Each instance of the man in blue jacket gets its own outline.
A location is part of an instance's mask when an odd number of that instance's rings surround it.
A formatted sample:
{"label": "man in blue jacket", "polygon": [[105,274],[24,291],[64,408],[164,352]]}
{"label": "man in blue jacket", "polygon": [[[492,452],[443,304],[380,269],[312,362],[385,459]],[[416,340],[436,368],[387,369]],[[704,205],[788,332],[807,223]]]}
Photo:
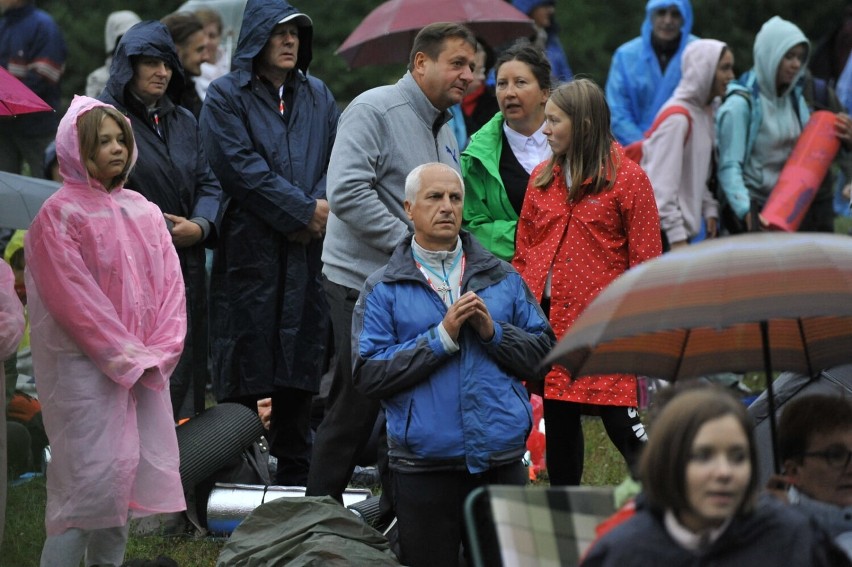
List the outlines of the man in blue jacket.
{"label": "man in blue jacket", "polygon": [[642,138],[660,108],[671,96],[681,77],[681,56],[686,45],[697,38],[690,33],[693,25],[693,13],[689,0],[648,0],[646,7],[646,16],[641,28],[641,35],[620,46],[613,56],[606,84],[606,98],[611,111],[613,132],[619,142],[625,146]]}
{"label": "man in blue jacket", "polygon": [[328,319],[328,304],[321,285],[322,241],[329,209],[326,199],[326,172],[340,114],[331,92],[321,80],[307,74],[312,55],[312,20],[282,0],[248,0],[233,63],[233,71],[210,84],[200,117],[202,135],[207,155],[227,197],[211,276],[211,338],[214,390],[217,400],[239,402],[256,410],[256,400],[271,396],[270,453],[278,458],[276,484],[305,486],[311,451],[310,412],[312,394],[317,392],[324,358]]}
{"label": "man in blue jacket", "polygon": [[357,301],[353,318],[352,359],[355,386],[368,397],[381,400],[385,411],[402,563],[413,566],[457,566],[462,535],[462,508],[467,493],[484,484],[526,484],[528,474],[521,461],[533,420],[528,395],[520,380],[540,380],[545,375],[539,363],[555,342],[555,337],[539,305],[515,269],[486,251],[468,233],[460,233],[464,195],[463,181],[457,171],[444,163],[428,163],[415,168],[406,178],[404,208],[414,227],[414,236],[399,243],[386,266],[369,276]]}

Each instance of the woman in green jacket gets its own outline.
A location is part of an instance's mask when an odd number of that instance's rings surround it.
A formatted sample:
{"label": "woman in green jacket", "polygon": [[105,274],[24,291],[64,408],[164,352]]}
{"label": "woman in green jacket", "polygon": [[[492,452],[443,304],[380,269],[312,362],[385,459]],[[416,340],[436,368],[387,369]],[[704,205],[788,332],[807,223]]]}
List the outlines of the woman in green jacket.
{"label": "woman in green jacket", "polygon": [[516,225],[531,172],[536,165],[550,158],[551,151],[543,132],[544,120],[544,106],[551,90],[551,67],[545,54],[526,40],[520,40],[503,53],[495,63],[496,93],[500,111],[475,134],[461,157],[462,172],[465,184],[464,228],[473,234],[485,248],[503,260],[511,261],[514,253]]}

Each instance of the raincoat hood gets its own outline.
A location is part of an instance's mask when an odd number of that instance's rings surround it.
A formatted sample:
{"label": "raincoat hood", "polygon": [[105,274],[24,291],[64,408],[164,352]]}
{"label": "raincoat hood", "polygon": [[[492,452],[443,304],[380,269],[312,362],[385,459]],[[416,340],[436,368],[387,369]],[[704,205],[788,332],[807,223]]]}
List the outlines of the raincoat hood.
{"label": "raincoat hood", "polygon": [[[97,107],[113,107],[95,99],[83,96],[74,96],[68,110],[59,123],[56,138],[56,152],[59,163],[60,174],[66,184],[79,184],[103,190],[104,188],[100,181],[90,177],[81,155],[77,122],[82,115]],[[134,144],[134,151],[130,157],[131,165],[135,164],[137,157],[137,152]]]}
{"label": "raincoat hood", "polygon": [[299,43],[296,67],[306,75],[312,56],[312,22],[310,18],[283,0],[248,0],[244,14],[237,47],[234,57],[233,68],[251,72],[253,59],[259,55],[269,39],[273,28],[283,20],[295,23],[299,29]]}
{"label": "raincoat hood", "polygon": [[805,73],[810,55],[810,43],[802,31],[795,24],[776,16],[765,22],[756,36],[753,49],[754,69],[758,85],[762,95],[771,98],[777,96],[776,79],[778,67],[787,51],[799,44],[805,43],[808,52],[799,72],[796,77],[781,96],[787,95]]}
{"label": "raincoat hood", "polygon": [[715,77],[715,72],[726,44],[720,41],[711,39],[701,39],[689,43],[683,53],[681,63],[682,77],[674,93],[674,98],[689,101],[699,107],[703,107],[708,104]]}
{"label": "raincoat hood", "polygon": [[653,26],[652,20],[654,11],[660,8],[666,8],[672,6],[677,7],[683,18],[683,25],[681,29],[681,34],[680,43],[677,51],[680,52],[689,41],[693,23],[693,12],[689,0],[649,0],[646,6],[646,15],[641,28],[641,35],[645,44],[651,46],[651,41]]}
{"label": "raincoat hood", "polygon": [[174,70],[167,89],[167,95],[174,100],[179,100],[184,84],[184,71],[177,54],[176,48],[169,32],[165,25],[157,21],[148,20],[138,23],[125,32],[116,49],[110,68],[110,75],[106,88],[118,101],[124,101],[124,90],[133,77],[134,72],[131,58],[141,56],[155,57],[166,62]]}
{"label": "raincoat hood", "polygon": [[105,26],[105,51],[109,56],[115,50],[120,39],[130,28],[141,21],[140,17],[134,12],[127,10],[112,12],[107,18]]}
{"label": "raincoat hood", "polygon": [[520,11],[529,16],[535,8],[544,5],[555,5],[555,0],[513,0],[512,5]]}

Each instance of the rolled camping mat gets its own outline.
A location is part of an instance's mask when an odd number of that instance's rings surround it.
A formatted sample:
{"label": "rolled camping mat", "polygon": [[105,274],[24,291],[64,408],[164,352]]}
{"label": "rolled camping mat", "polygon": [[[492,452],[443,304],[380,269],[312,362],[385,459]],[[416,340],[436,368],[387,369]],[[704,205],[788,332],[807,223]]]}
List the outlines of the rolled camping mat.
{"label": "rolled camping mat", "polygon": [[378,524],[381,516],[380,507],[381,496],[374,496],[357,503],[347,506],[348,509],[353,511],[365,521],[369,525],[377,529],[379,528]]}
{"label": "rolled camping mat", "polygon": [[230,462],[264,433],[264,428],[256,412],[240,404],[230,403],[222,403],[208,409],[176,428],[180,457],[180,474],[184,490],[190,489]]}

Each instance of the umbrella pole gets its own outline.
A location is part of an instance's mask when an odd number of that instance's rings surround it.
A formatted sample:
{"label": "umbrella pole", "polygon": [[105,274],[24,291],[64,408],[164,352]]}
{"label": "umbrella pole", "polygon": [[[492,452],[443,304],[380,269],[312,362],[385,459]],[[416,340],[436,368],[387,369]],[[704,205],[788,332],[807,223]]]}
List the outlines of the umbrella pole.
{"label": "umbrella pole", "polygon": [[773,471],[775,474],[779,474],[780,470],[777,453],[776,413],[774,394],[771,360],[769,346],[768,321],[761,321],[760,326],[764,361],[766,386],[767,390],[769,418]]}

